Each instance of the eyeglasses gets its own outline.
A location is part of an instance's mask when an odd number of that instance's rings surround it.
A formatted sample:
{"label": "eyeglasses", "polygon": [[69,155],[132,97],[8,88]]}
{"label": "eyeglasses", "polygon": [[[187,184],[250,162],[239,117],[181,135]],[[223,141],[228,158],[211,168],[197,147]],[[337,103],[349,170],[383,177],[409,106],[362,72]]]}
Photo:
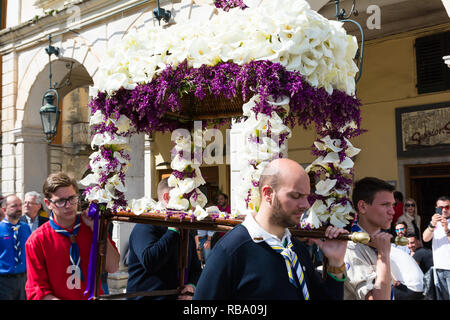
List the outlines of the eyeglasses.
{"label": "eyeglasses", "polygon": [[400,228],[395,230],[397,233],[401,231],[403,231],[401,232],[405,231],[405,228]]}
{"label": "eyeglasses", "polygon": [[53,200],[47,199],[52,203],[58,208],[62,208],[67,206],[67,203],[71,204],[69,205],[74,205],[78,203],[79,197],[77,196],[72,196],[68,198],[63,198],[55,200]]}
{"label": "eyeglasses", "polygon": [[39,203],[33,202],[24,202],[24,206],[29,205],[39,205]]}
{"label": "eyeglasses", "polygon": [[443,210],[446,209],[444,210],[449,210],[450,209],[450,205],[445,205],[447,206],[439,206],[436,208],[441,208],[439,209]]}
{"label": "eyeglasses", "polygon": [[405,207],[415,207],[415,204],[413,203],[407,203],[406,202]]}

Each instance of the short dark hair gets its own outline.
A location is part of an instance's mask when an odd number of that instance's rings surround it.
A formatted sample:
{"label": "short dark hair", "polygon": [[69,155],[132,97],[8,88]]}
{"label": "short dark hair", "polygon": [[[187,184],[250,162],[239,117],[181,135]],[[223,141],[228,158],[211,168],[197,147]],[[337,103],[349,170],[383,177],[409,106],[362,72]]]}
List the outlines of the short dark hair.
{"label": "short dark hair", "polygon": [[6,208],[7,204],[7,199],[12,196],[16,197],[18,198],[16,194],[9,194],[7,195],[3,197],[2,196],[1,205],[2,208]]}
{"label": "short dark hair", "polygon": [[358,202],[361,200],[369,204],[372,204],[376,193],[381,191],[385,191],[392,192],[395,190],[394,186],[390,184],[383,180],[373,177],[366,177],[359,180],[354,183],[354,187],[352,195],[352,200],[355,210],[357,210]]}
{"label": "short dark hair", "polygon": [[444,196],[440,196],[436,201],[436,202],[439,201],[450,201],[450,197],[445,195]]}
{"label": "short dark hair", "polygon": [[53,193],[58,189],[62,187],[67,187],[72,186],[75,192],[78,193],[79,191],[77,181],[64,172],[56,172],[58,173],[53,173],[48,176],[43,186],[43,192],[44,196],[48,199],[50,199]]}
{"label": "short dark hair", "polygon": [[407,228],[408,227],[406,223],[406,222],[401,221],[397,221],[395,224],[395,228],[397,225],[401,225],[400,224],[405,226]]}
{"label": "short dark hair", "polygon": [[402,202],[404,198],[403,199],[403,194],[399,191],[394,191],[394,199],[398,200],[398,201]]}
{"label": "short dark hair", "polygon": [[225,193],[219,193],[218,197],[219,196],[222,195],[223,196],[225,200],[229,200],[228,194],[227,196]]}
{"label": "short dark hair", "polygon": [[407,238],[412,237],[416,238],[417,240],[418,238],[418,237],[414,232],[410,232],[406,234],[406,236]]}

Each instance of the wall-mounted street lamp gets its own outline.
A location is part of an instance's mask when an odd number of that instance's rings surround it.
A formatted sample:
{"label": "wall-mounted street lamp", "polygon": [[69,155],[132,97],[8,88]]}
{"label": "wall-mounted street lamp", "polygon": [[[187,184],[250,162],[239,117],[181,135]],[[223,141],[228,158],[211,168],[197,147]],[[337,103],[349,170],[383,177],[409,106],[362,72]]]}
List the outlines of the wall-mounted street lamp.
{"label": "wall-mounted street lamp", "polygon": [[160,5],[159,0],[157,2],[157,8],[153,9],[153,16],[158,20],[159,26],[160,24],[161,19],[168,23],[171,17],[171,12],[162,8],[160,8]]}
{"label": "wall-mounted street lamp", "polygon": [[56,135],[60,115],[59,104],[59,96],[57,91],[54,87],[52,83],[52,78],[51,55],[53,54],[58,57],[59,55],[59,48],[55,47],[51,45],[51,35],[49,35],[49,46],[45,50],[49,57],[49,88],[44,94],[41,102],[42,106],[39,110],[44,133],[46,137],[47,142],[49,143],[53,140]]}
{"label": "wall-mounted street lamp", "polygon": [[340,0],[335,0],[336,12],[336,16],[337,20],[343,22],[350,22],[354,24],[359,28],[361,36],[361,43],[356,54],[355,60],[358,60],[359,68],[359,72],[355,80],[355,83],[358,83],[362,75],[363,64],[364,50],[364,33],[363,29],[359,23],[355,20],[349,19],[352,15],[357,16],[359,12],[354,8],[357,8],[355,4],[356,0],[353,0],[352,8],[347,15],[345,9],[340,9]]}

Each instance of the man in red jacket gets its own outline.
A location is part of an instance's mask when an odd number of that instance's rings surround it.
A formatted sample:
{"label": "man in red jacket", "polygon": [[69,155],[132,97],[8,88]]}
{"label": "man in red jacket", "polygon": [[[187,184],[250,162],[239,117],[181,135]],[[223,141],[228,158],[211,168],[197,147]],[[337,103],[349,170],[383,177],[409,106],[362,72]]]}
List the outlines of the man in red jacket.
{"label": "man in red jacket", "polygon": [[[44,202],[51,211],[50,220],[35,231],[26,243],[27,281],[25,288],[28,300],[56,300],[60,299],[67,300],[86,300],[89,296],[84,294],[86,290],[91,242],[93,235],[93,221],[85,215],[77,215],[78,195],[78,189],[77,182],[66,174],[59,172],[49,176],[43,186]],[[110,273],[117,272],[119,265],[119,254],[112,241],[108,241],[107,246],[105,270]]]}

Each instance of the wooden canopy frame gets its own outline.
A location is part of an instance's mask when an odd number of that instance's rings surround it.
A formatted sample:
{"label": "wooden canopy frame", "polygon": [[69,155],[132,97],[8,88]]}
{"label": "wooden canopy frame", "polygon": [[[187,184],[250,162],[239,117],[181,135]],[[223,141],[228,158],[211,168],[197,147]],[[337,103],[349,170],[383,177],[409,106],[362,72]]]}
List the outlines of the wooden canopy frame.
{"label": "wooden canopy frame", "polygon": [[244,221],[242,216],[236,219],[226,219],[222,218],[212,219],[210,216],[201,221],[195,220],[193,221],[183,212],[171,215],[170,217],[163,213],[154,213],[148,212],[138,215],[131,212],[119,212],[115,213],[108,211],[100,213],[99,222],[99,233],[96,272],[95,277],[94,299],[106,300],[140,296],[152,296],[171,295],[179,293],[178,289],[168,290],[159,290],[148,292],[129,293],[112,295],[99,295],[101,274],[104,272],[106,252],[107,230],[108,223],[111,221],[119,221],[123,222],[151,224],[160,226],[175,227],[180,229],[180,242],[179,263],[180,274],[179,285],[180,287],[184,285],[184,271],[187,266],[188,253],[189,229],[216,231],[226,232]]}
{"label": "wooden canopy frame", "polygon": [[[179,287],[184,286],[184,270],[187,268],[189,232],[190,229],[226,232],[230,230],[244,221],[245,216],[239,216],[236,218],[213,218],[209,216],[200,221],[191,219],[185,212],[180,212],[169,216],[164,213],[148,212],[137,215],[131,212],[127,212],[123,211],[114,213],[108,210],[101,213],[99,219],[99,234],[96,271],[95,278],[94,299],[99,300],[121,299],[122,298],[142,296],[153,296],[172,295],[180,293],[178,289],[168,290],[157,290],[149,292],[145,291],[141,292],[110,295],[99,295],[101,274],[104,272],[106,251],[107,233],[108,223],[111,221],[118,221],[132,223],[140,223],[179,228],[180,230],[180,244],[179,261],[178,265],[180,272]],[[297,228],[290,228],[291,235],[298,237],[309,237],[320,238],[324,237],[324,229],[310,230],[305,230]],[[350,236],[346,235],[341,235],[340,240],[351,240]],[[324,264],[324,270],[326,270],[326,264]]]}

